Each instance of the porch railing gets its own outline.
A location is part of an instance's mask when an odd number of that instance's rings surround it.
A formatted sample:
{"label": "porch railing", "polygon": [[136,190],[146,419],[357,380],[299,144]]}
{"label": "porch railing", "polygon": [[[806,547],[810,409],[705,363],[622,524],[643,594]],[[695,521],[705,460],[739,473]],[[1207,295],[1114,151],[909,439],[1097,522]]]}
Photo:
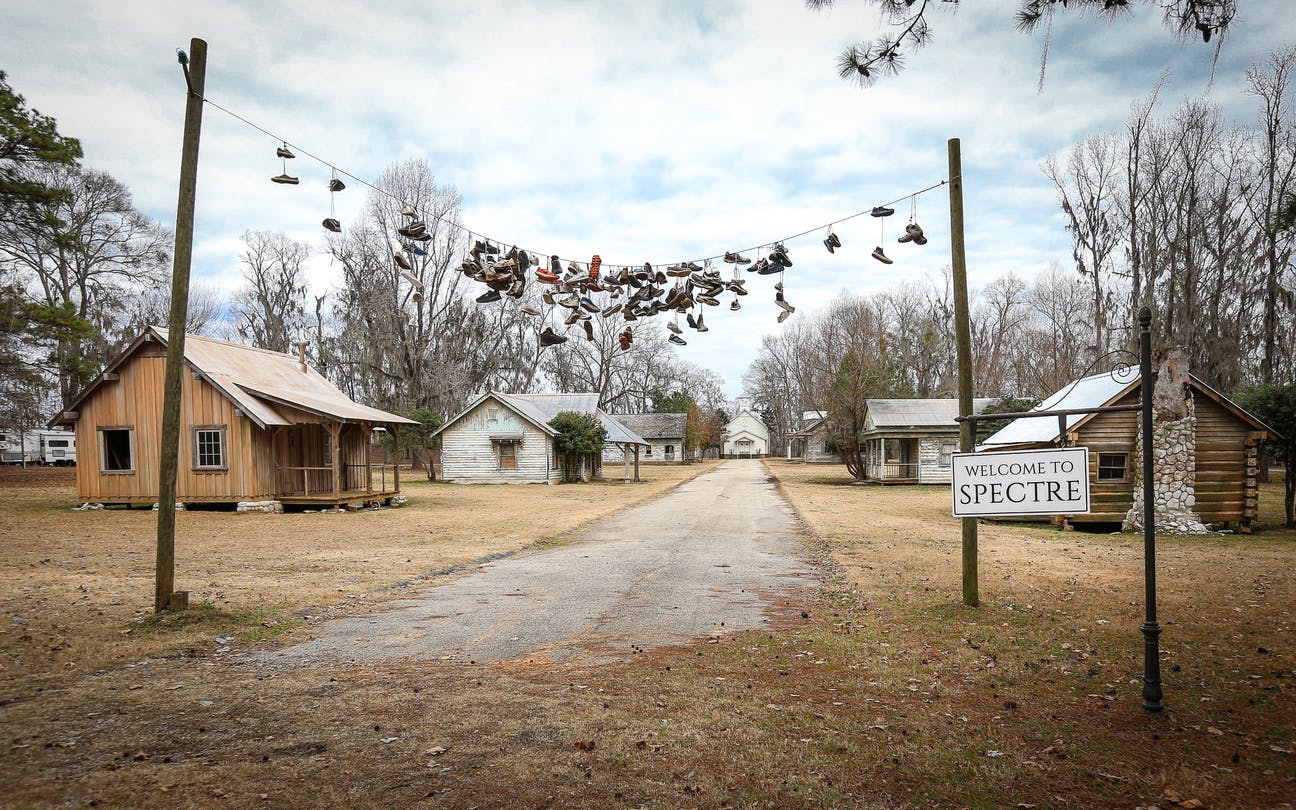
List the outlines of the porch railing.
{"label": "porch railing", "polygon": [[878,480],[907,479],[917,479],[919,475],[919,463],[884,463],[874,462],[869,469],[869,477]]}

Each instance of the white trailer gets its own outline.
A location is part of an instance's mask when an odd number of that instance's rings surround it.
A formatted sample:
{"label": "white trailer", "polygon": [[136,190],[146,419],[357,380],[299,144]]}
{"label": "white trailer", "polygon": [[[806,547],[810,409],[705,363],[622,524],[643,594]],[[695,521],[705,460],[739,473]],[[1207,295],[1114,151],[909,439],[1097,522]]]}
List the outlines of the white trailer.
{"label": "white trailer", "polygon": [[42,430],[40,434],[40,463],[48,465],[65,466],[75,465],[76,461],[75,432],[66,430]]}

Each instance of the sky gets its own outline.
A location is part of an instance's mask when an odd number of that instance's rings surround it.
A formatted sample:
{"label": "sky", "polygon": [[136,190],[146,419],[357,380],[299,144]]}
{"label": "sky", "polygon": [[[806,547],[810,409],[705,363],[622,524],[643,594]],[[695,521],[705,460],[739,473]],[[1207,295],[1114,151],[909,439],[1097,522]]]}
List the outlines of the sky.
{"label": "sky", "polygon": [[[664,264],[713,256],[813,231],[785,242],[794,265],[784,275],[785,296],[800,318],[810,317],[843,291],[868,293],[939,276],[951,264],[947,140],[960,139],[963,170],[967,267],[974,290],[1010,270],[1027,279],[1057,263],[1070,267],[1070,244],[1055,192],[1039,165],[1091,134],[1117,130],[1166,74],[1159,110],[1168,115],[1183,99],[1207,93],[1232,122],[1254,120],[1255,101],[1243,92],[1245,67],[1296,39],[1288,0],[1244,0],[1211,75],[1212,46],[1179,42],[1162,26],[1157,8],[1140,5],[1120,23],[1063,13],[1054,24],[1044,85],[1038,88],[1043,38],[1015,33],[1009,0],[931,4],[933,42],[910,56],[905,71],[866,90],[838,79],[834,62],[841,48],[885,30],[875,6],[865,0],[840,0],[828,12],[808,12],[800,0],[446,1],[388,4],[331,0],[267,3],[224,0],[101,2],[0,0],[0,68],[32,107],[56,119],[61,133],[81,139],[87,164],[125,182],[145,215],[174,224],[186,90],[174,52],[198,36],[209,44],[205,97],[326,163],[300,157],[289,165],[300,186],[276,185],[278,140],[208,105],[203,118],[192,278],[230,292],[240,284],[240,235],[249,230],[277,230],[322,248],[330,167],[372,181],[391,163],[417,157],[462,195],[461,222],[474,232],[540,253],[585,262],[597,252],[605,265]],[[687,330],[679,356],[721,374],[729,396],[737,396],[763,335],[779,332],[772,278],[743,273],[749,291],[739,312],[709,308],[705,335]],[[312,293],[324,292],[341,277],[326,255],[310,262]],[[357,183],[335,199],[342,226],[365,202]],[[929,244],[898,244],[913,204]],[[897,210],[890,218],[846,217],[887,203]],[[821,244],[830,224],[843,244],[831,255]],[[886,266],[869,255],[880,244],[894,263]]]}

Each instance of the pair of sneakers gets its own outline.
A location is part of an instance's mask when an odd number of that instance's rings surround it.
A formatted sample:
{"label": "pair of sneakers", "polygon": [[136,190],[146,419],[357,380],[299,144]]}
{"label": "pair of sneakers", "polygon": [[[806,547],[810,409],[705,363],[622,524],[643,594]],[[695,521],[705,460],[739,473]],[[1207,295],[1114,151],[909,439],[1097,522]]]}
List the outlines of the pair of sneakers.
{"label": "pair of sneakers", "polygon": [[300,182],[299,178],[287,174],[286,167],[286,160],[296,158],[295,154],[288,148],[285,141],[281,147],[277,149],[276,155],[282,159],[282,174],[271,178],[272,182],[280,184],[287,184],[296,185]]}
{"label": "pair of sneakers", "polygon": [[914,222],[910,222],[906,227],[906,233],[898,238],[897,242],[904,243],[912,241],[914,244],[921,245],[927,244],[927,240],[920,225]]}
{"label": "pair of sneakers", "polygon": [[835,248],[840,247],[841,243],[836,233],[830,232],[823,242],[829,253],[835,253]]}

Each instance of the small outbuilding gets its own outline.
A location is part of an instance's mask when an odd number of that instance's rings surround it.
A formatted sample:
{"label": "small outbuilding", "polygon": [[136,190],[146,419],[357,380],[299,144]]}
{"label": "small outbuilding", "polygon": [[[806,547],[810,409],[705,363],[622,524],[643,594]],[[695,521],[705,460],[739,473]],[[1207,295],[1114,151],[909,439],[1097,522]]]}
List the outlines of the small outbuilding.
{"label": "small outbuilding", "polygon": [[[646,463],[682,463],[702,457],[696,450],[692,459],[685,458],[684,438],[687,413],[637,413],[633,414],[617,414],[613,418],[639,436],[647,443],[642,447],[641,460]],[[609,443],[604,448],[603,457],[604,463],[622,463],[625,459],[624,445]]]}
{"label": "small outbuilding", "polygon": [[[1178,378],[1170,377],[1174,367],[1163,365],[1156,382],[1157,407],[1153,433],[1155,514],[1159,531],[1192,531],[1193,524],[1210,523],[1235,524],[1242,533],[1249,532],[1257,513],[1259,449],[1265,439],[1278,437],[1277,433],[1209,385],[1185,371]],[[984,441],[979,450],[1006,450],[1077,446],[1088,447],[1091,514],[1050,516],[1058,523],[1121,523],[1141,512],[1141,441],[1138,411],[1071,415],[1067,419],[1065,436],[1060,434],[1057,418],[1015,419]],[[1075,381],[1037,405],[1035,410],[1068,409],[1140,404],[1141,378],[1137,368],[1126,371],[1098,374]]]}
{"label": "small outbuilding", "polygon": [[[372,452],[372,432],[381,428],[394,434],[410,419],[355,403],[298,357],[196,335],[186,335],[181,400],[181,438],[178,461],[177,501],[185,504],[259,501],[328,506],[391,499],[401,491],[396,466],[375,461]],[[78,499],[87,503],[148,505],[158,501],[161,422],[168,334],[165,329],[150,326],[50,423],[75,429]]]}
{"label": "small outbuilding", "polygon": [[[959,426],[955,419],[959,414],[958,399],[893,399],[866,399],[865,426],[860,438],[866,480],[891,484],[929,484],[950,483],[952,476],[952,456],[958,451]],[[973,412],[978,413],[995,401],[989,398],[978,398],[973,401]]]}
{"label": "small outbuilding", "polygon": [[[563,478],[561,460],[555,446],[558,432],[548,424],[560,412],[572,412],[595,415],[608,433],[604,443],[620,446],[624,460],[626,480],[637,479],[637,460],[639,452],[648,443],[598,407],[598,395],[594,393],[506,394],[488,391],[440,427],[432,436],[439,439],[443,480],[455,483],[559,483]],[[602,458],[596,454],[581,462],[581,480],[602,477]]]}
{"label": "small outbuilding", "polygon": [[736,415],[726,424],[721,456],[728,458],[758,458],[768,455],[770,448],[769,430],[765,423],[751,408],[750,398],[738,397],[737,402]]}

